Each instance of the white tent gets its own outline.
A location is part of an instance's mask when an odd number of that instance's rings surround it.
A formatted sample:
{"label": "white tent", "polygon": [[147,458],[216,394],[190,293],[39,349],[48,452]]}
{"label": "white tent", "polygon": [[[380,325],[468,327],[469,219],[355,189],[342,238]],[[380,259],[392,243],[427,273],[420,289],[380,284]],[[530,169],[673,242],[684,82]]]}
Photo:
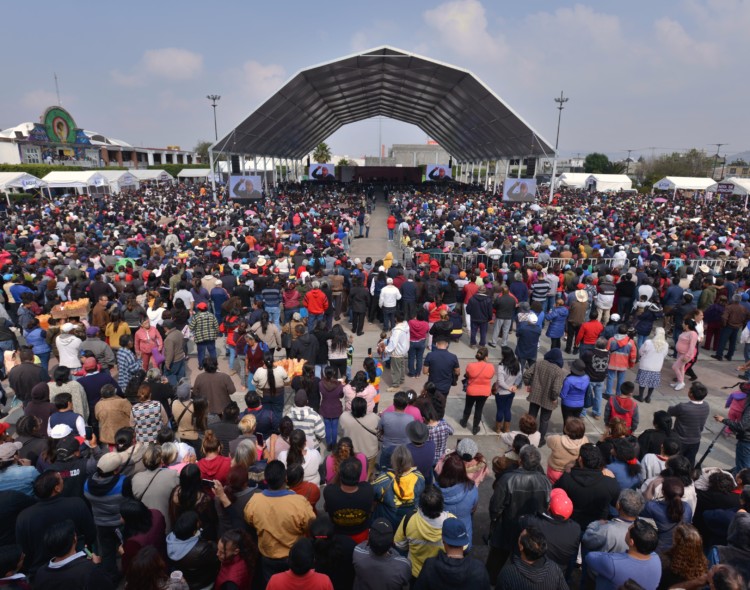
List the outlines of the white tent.
{"label": "white tent", "polygon": [[702,177],[684,177],[668,176],[653,184],[654,189],[669,191],[686,190],[694,191],[699,190],[707,190],[710,185],[715,184],[714,179]]}
{"label": "white tent", "polygon": [[626,190],[632,189],[632,180],[627,176],[623,174],[602,174],[596,173],[589,175],[586,179],[585,184],[588,189],[603,192]]}
{"label": "white tent", "polygon": [[555,186],[581,189],[585,187],[586,182],[590,175],[589,173],[574,173],[568,172],[560,175]]}
{"label": "white tent", "polygon": [[90,170],[92,171],[54,171],[46,175],[43,179],[48,184],[49,188],[70,188],[75,189],[80,193],[86,192],[90,193],[105,192],[109,191],[109,182],[107,178],[98,171]]}
{"label": "white tent", "polygon": [[750,179],[744,178],[729,177],[718,182],[715,182],[705,190],[716,193],[725,194],[731,194],[735,195],[746,196],[750,194]]}
{"label": "white tent", "polygon": [[137,188],[139,182],[137,178],[127,171],[115,170],[99,170],[98,172],[107,179],[113,192],[119,192],[124,188]]}
{"label": "white tent", "polygon": [[14,190],[22,192],[35,188],[41,188],[47,186],[46,182],[30,174],[22,172],[0,172],[0,191],[3,192],[10,190]]}
{"label": "white tent", "polygon": [[140,169],[136,169],[129,172],[140,181],[143,182],[156,181],[161,182],[165,182],[173,180],[172,176],[164,170],[154,169],[156,170],[148,169],[144,170]]}
{"label": "white tent", "polygon": [[193,169],[185,168],[178,173],[177,178],[208,178],[211,173],[211,168],[197,168]]}

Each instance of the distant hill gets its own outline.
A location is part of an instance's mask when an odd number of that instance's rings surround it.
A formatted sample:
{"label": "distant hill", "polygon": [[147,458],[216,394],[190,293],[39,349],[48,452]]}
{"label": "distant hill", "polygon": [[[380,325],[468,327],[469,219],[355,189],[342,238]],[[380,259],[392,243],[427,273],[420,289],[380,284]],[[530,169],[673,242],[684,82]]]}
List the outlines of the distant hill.
{"label": "distant hill", "polygon": [[727,164],[738,160],[742,160],[746,162],[750,163],[750,151],[746,151],[727,156]]}

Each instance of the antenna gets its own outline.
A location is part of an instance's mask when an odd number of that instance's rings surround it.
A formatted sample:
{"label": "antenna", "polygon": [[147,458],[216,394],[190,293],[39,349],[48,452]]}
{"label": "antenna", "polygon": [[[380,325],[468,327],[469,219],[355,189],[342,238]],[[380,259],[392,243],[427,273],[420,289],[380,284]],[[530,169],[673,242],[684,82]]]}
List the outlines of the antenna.
{"label": "antenna", "polygon": [[728,143],[718,143],[714,144],[708,144],[713,146],[717,146],[717,151],[714,157],[714,160],[711,173],[711,178],[713,178],[715,174],[717,164],[719,156],[720,149],[722,146],[729,145]]}
{"label": "antenna", "polygon": [[57,98],[57,102],[58,106],[62,106],[60,95],[58,79],[56,72],[55,71],[54,76],[55,86]]}

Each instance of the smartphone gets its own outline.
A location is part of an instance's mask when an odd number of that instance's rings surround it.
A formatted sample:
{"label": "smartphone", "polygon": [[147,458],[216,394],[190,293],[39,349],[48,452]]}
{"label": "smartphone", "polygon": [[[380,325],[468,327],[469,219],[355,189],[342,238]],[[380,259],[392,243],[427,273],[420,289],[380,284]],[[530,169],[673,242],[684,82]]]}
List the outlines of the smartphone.
{"label": "smartphone", "polygon": [[213,480],[203,479],[201,481],[203,486],[212,488],[214,487],[214,483]]}
{"label": "smartphone", "polygon": [[93,436],[93,428],[90,426],[85,426],[85,439],[87,440],[91,440]]}
{"label": "smartphone", "polygon": [[258,433],[256,432],[255,434],[258,446],[263,447],[264,445],[264,437],[262,433]]}

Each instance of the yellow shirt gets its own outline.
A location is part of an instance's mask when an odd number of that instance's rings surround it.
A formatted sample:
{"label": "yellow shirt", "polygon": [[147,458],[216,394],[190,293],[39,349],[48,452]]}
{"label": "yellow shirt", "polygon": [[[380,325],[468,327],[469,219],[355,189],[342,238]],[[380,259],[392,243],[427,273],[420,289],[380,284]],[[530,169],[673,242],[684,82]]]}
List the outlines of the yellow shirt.
{"label": "yellow shirt", "polygon": [[108,323],[105,329],[105,336],[110,347],[115,351],[120,347],[119,341],[121,336],[131,334],[131,328],[123,321],[120,322],[116,330],[113,322]]}
{"label": "yellow shirt", "polygon": [[247,523],[254,527],[258,535],[258,547],[261,555],[274,559],[286,558],[295,542],[306,535],[310,522],[316,517],[307,498],[286,489],[276,491],[267,490],[253,495],[244,510],[244,516]]}

